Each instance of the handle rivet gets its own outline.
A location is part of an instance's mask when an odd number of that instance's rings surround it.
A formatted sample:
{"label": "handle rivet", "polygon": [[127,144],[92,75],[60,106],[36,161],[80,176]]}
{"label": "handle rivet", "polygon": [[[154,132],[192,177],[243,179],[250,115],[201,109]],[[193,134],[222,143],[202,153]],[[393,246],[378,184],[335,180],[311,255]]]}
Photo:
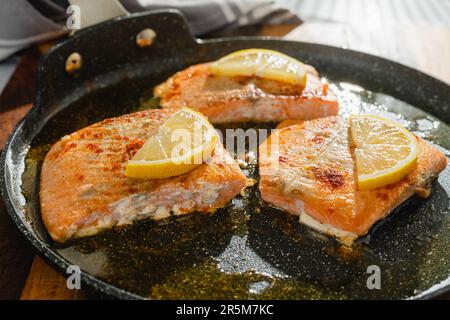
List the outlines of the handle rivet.
{"label": "handle rivet", "polygon": [[152,45],[156,37],[156,35],[155,31],[149,28],[145,29],[144,29],[137,34],[136,39],[136,44],[140,47],[146,47]]}
{"label": "handle rivet", "polygon": [[66,61],[65,69],[68,74],[72,74],[79,70],[82,66],[82,58],[80,54],[76,52],[73,52],[75,53],[70,54]]}

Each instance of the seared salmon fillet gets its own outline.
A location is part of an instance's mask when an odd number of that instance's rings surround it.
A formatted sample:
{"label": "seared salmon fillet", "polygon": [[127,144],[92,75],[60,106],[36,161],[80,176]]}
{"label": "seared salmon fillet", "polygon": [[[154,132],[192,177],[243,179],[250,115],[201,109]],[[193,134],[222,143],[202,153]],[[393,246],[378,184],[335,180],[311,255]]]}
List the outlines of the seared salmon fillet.
{"label": "seared salmon fillet", "polygon": [[[281,125],[270,138],[260,145],[260,155],[259,164],[261,180],[259,186],[262,198],[271,205],[285,210],[292,214],[300,216],[300,222],[320,231],[336,237],[342,242],[349,245],[358,237],[366,234],[374,223],[385,217],[404,201],[416,193],[424,198],[429,195],[430,183],[447,166],[447,159],[444,155],[422,139],[418,138],[419,152],[416,168],[408,175],[395,183],[376,189],[363,191],[357,189],[353,153],[349,138],[349,125],[346,119],[334,116],[285,126]],[[272,146],[279,139],[278,149]]]}
{"label": "seared salmon fillet", "polygon": [[257,78],[212,76],[209,71],[209,63],[192,66],[177,73],[166,81],[155,88],[154,94],[161,99],[160,103],[163,108],[175,108],[188,107],[203,113],[211,123],[221,123],[253,121],[258,122],[279,122],[286,119],[296,119],[307,120],[322,117],[336,115],[339,109],[337,98],[329,89],[327,84],[322,82],[314,68],[308,65],[307,83],[304,89],[274,81]]}
{"label": "seared salmon fillet", "polygon": [[212,157],[208,164],[203,164],[183,175],[159,180],[132,179],[126,177],[124,173],[127,162],[144,143],[149,136],[155,133],[162,124],[173,112],[169,110],[148,110],[102,121],[66,136],[52,146],[45,159],[42,167],[40,186],[41,212],[44,224],[54,240],[63,242],[71,238],[93,235],[105,229],[128,224],[140,219],[162,219],[173,215],[182,215],[193,211],[212,212],[216,209],[225,206],[245,186],[246,178],[234,160],[223,147],[221,143],[217,143]]}

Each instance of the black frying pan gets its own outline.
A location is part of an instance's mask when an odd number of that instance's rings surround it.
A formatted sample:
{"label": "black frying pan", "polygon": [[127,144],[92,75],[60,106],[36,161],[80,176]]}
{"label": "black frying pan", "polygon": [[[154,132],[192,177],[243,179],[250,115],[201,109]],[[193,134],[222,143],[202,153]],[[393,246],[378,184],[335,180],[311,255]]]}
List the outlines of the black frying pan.
{"label": "black frying pan", "polygon": [[[336,82],[345,81],[394,97],[431,114],[428,119],[439,121],[442,130],[436,141],[448,148],[448,133],[446,124],[450,123],[450,88],[445,84],[420,72],[387,60],[353,51],[320,45],[260,38],[219,39],[203,41],[193,39],[183,18],[177,12],[167,11],[132,15],[103,23],[81,31],[54,47],[40,63],[38,77],[38,93],[33,108],[14,131],[2,155],[0,180],[3,197],[12,219],[38,252],[64,273],[69,264],[78,264],[82,270],[82,284],[110,297],[129,298],[429,298],[447,291],[450,285],[449,214],[450,173],[446,170],[434,185],[432,197],[426,200],[412,198],[356,245],[350,252],[335,241],[319,235],[298,224],[294,217],[266,206],[261,202],[256,187],[245,197],[238,196],[232,204],[211,216],[195,215],[163,222],[144,222],[62,246],[51,241],[40,219],[38,191],[40,165],[50,145],[66,134],[102,119],[158,105],[151,97],[152,87],[186,66],[216,59],[238,49],[254,47],[279,50],[313,65],[324,75]],[[366,285],[368,265],[378,265],[381,271],[381,289],[369,290]],[[136,35],[146,27],[156,31],[156,40],[151,46],[140,48],[135,41]],[[82,68],[70,76],[65,69],[66,58],[77,51],[83,59]],[[258,176],[255,168],[249,168],[250,175]]]}

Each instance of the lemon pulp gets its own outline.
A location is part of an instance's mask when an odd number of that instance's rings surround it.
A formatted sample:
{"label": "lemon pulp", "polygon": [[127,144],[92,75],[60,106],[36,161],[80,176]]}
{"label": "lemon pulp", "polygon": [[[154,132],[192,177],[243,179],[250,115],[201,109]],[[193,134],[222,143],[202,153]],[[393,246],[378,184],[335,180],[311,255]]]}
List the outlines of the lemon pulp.
{"label": "lemon pulp", "polygon": [[303,63],[291,57],[280,52],[264,49],[245,49],[230,54],[211,64],[210,68],[210,72],[215,75],[226,76],[246,76],[250,77],[255,76],[262,78],[304,87],[306,84],[307,73]]}
{"label": "lemon pulp", "polygon": [[359,189],[364,190],[379,188],[398,181],[407,175],[415,169],[418,155],[418,144],[417,139],[413,134],[397,123],[377,116],[367,115],[352,115],[350,118],[350,130],[351,142],[354,148],[358,185]]}
{"label": "lemon pulp", "polygon": [[156,135],[149,137],[145,143],[128,163],[125,170],[125,175],[134,178],[161,179],[183,174],[195,168],[210,159],[214,150],[217,139],[217,135],[213,127],[203,115],[197,112],[187,108],[183,108],[175,113],[167,119],[159,129]]}

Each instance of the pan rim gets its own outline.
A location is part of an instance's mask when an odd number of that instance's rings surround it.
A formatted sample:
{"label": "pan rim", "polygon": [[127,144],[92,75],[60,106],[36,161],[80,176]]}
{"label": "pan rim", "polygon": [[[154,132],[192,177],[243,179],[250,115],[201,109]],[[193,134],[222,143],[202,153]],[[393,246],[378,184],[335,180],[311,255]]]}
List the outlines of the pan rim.
{"label": "pan rim", "polygon": [[[39,90],[32,107],[26,115],[16,126],[10,135],[2,151],[0,161],[0,189],[8,214],[21,232],[37,251],[39,255],[43,257],[48,261],[62,273],[63,273],[71,263],[64,258],[51,248],[42,240],[31,232],[21,217],[20,213],[16,209],[12,201],[11,186],[8,175],[7,168],[7,156],[11,149],[12,144],[22,129],[25,123],[29,122],[34,113],[41,107],[41,95]],[[406,72],[411,72],[430,79],[434,82],[442,84],[450,88],[446,83],[427,74],[394,61],[361,52],[325,45],[287,40],[281,40],[277,38],[269,37],[237,37],[235,38],[221,38],[204,40],[192,38],[194,42],[200,45],[224,42],[236,42],[261,41],[289,43],[294,43],[297,45],[301,45],[341,51],[366,57],[401,69]],[[137,295],[106,282],[81,270],[81,280],[83,284],[94,289],[99,292],[118,299],[144,299],[144,297]],[[447,292],[450,291],[450,283],[444,283],[440,288],[438,283],[438,287],[431,292],[427,292],[430,288],[415,296],[408,299],[430,299]],[[41,58],[37,80],[38,88],[41,84],[41,67],[43,62],[47,56],[59,48],[70,43],[71,39],[66,39],[51,49],[48,54]],[[112,23],[117,20],[129,19],[146,14],[140,13],[108,21],[92,27],[95,28],[100,25],[104,25]],[[176,13],[178,10],[162,10],[160,11]],[[90,28],[79,32],[89,32]]]}

